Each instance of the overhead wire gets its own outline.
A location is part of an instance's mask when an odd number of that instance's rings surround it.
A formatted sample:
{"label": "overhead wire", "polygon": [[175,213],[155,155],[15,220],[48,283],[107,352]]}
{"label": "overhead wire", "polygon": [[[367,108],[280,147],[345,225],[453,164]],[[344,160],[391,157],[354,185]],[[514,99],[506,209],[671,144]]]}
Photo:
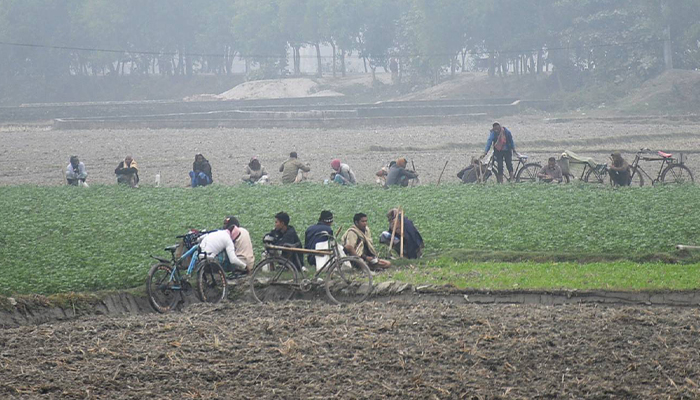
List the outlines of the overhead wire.
{"label": "overhead wire", "polygon": [[[545,52],[569,50],[591,50],[597,48],[605,48],[628,47],[647,44],[662,43],[664,39],[637,41],[614,43],[602,43],[598,44],[565,46],[522,49],[504,50],[490,50],[468,51],[468,55],[479,56],[495,54],[520,54],[535,53],[541,51]],[[0,45],[15,47],[19,47],[74,51],[79,52],[96,52],[120,54],[156,56],[178,56],[182,53],[170,51],[155,51],[133,50],[103,48],[27,43],[0,41]],[[426,54],[416,53],[399,53],[386,54],[391,57],[410,58],[437,58],[452,57],[460,53],[430,53]],[[223,58],[233,56],[220,53],[208,53],[186,52],[183,54],[190,57],[213,58]],[[257,59],[276,59],[281,58],[281,55],[265,54],[240,54],[241,57]],[[318,59],[318,55],[300,55],[301,58]],[[320,58],[331,58],[334,56],[320,56]]]}

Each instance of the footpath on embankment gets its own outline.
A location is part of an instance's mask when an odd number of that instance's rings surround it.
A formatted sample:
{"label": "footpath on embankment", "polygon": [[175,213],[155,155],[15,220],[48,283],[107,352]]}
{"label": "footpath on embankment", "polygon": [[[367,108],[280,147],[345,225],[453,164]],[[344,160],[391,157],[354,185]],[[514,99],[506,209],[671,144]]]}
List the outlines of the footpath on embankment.
{"label": "footpath on embankment", "polygon": [[[700,307],[700,290],[613,291],[603,290],[510,290],[458,289],[449,285],[416,285],[395,281],[385,281],[376,285],[373,295],[368,301],[378,303],[397,299],[419,303],[444,302],[479,305],[500,304],[533,304],[553,306],[576,304],[588,304],[638,306],[650,307],[657,306]],[[105,315],[144,314],[155,313],[146,297],[145,288],[136,288],[131,290],[89,293],[71,293],[46,296],[38,295],[25,295],[13,297],[0,297],[0,328],[5,329],[25,325],[34,325],[71,320],[83,317]],[[321,289],[301,294],[293,301],[327,301]],[[187,295],[178,310],[173,312],[181,312],[198,300],[192,295]],[[226,301],[237,302],[250,306],[252,302],[247,293],[236,298],[230,298]]]}

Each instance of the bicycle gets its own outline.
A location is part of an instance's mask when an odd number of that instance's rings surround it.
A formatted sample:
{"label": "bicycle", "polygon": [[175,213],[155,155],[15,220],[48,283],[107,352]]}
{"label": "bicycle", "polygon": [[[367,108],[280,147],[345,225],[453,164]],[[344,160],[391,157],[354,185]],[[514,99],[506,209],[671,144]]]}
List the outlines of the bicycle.
{"label": "bicycle", "polygon": [[[175,257],[178,245],[167,246],[165,250],[171,252],[171,260],[150,256],[159,261],[150,268],[147,280],[147,290],[149,302],[156,312],[166,313],[175,307],[179,300],[184,301],[184,294],[192,289],[189,279],[196,273],[196,295],[201,302],[218,303],[226,297],[227,291],[226,275],[220,264],[214,260],[206,258],[199,250],[199,244],[193,244],[191,248],[179,257]],[[186,268],[186,272],[182,275],[180,270]],[[186,238],[185,234],[177,238]],[[185,262],[189,258],[189,264]]]}
{"label": "bicycle", "polygon": [[[672,183],[694,183],[694,179],[692,173],[684,162],[682,153],[681,152],[679,161],[671,154],[660,151],[656,152],[656,156],[646,156],[646,154],[654,154],[649,148],[644,148],[635,154],[635,158],[630,167],[631,177],[634,183],[636,176],[639,182],[639,186],[643,186],[645,175],[652,185],[659,183],[667,184]],[[639,165],[640,161],[661,161],[661,165],[657,174],[656,178],[653,178]]]}
{"label": "bicycle", "polygon": [[[515,183],[536,182],[538,181],[537,174],[543,167],[538,163],[527,163],[529,156],[519,154],[517,158],[517,163],[514,169]],[[495,164],[495,159],[493,153],[492,153],[486,165],[486,170],[481,177],[480,181],[486,183],[491,176],[497,174],[497,167]],[[506,177],[507,182],[511,180]]]}
{"label": "bicycle", "polygon": [[[307,292],[325,285],[325,292],[330,301],[335,304],[344,304],[359,303],[367,299],[373,291],[372,274],[365,262],[358,256],[345,256],[341,254],[336,241],[332,235],[327,234],[329,250],[311,250],[281,246],[265,243],[265,250],[264,257],[254,268],[249,282],[252,295],[255,300],[260,303],[289,300],[297,292]],[[315,274],[309,278],[302,269],[298,269],[288,258],[283,256],[282,252],[292,253],[296,256],[300,254],[329,257],[321,267],[317,266]],[[325,277],[321,278],[324,273]]]}
{"label": "bicycle", "polygon": [[[568,183],[576,179],[586,183],[603,184],[613,184],[609,177],[609,171],[607,163],[599,163],[591,157],[583,157],[567,150],[562,155],[557,161],[562,171],[563,183]],[[580,176],[578,177],[571,173],[570,164],[579,165],[583,165]],[[634,177],[631,182],[631,186],[642,186],[644,183],[639,181],[639,177]]]}

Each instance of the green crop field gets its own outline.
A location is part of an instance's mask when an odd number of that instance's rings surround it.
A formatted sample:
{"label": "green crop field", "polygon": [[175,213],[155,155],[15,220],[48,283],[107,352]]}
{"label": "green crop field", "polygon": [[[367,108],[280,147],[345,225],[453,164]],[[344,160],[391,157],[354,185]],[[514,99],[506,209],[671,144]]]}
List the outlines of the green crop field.
{"label": "green crop field", "polygon": [[[368,185],[352,188],[305,184],[292,187],[216,186],[192,189],[146,187],[136,190],[114,186],[94,186],[86,190],[74,187],[3,187],[0,201],[4,221],[0,229],[0,293],[47,293],[131,288],[143,283],[153,255],[165,255],[162,247],[175,243],[174,236],[192,228],[218,228],[227,214],[234,214],[250,231],[258,255],[262,251],[261,238],[273,225],[275,212],[286,211],[302,237],[305,228],[316,221],[321,210],[330,208],[335,214],[335,227],[348,228],[355,212],[367,212],[375,240],[387,224],[384,215],[390,207],[401,205],[420,230],[426,242],[426,268],[432,268],[431,263],[451,270],[449,279],[470,285],[459,273],[464,258],[450,267],[444,256],[457,249],[480,252],[479,258],[494,272],[512,266],[537,271],[531,264],[504,264],[497,254],[516,254],[531,261],[549,254],[569,257],[563,268],[573,268],[589,254],[617,259],[615,266],[631,274],[644,274],[644,268],[633,268],[649,254],[673,255],[675,244],[700,244],[700,186],[673,186],[614,189],[581,185],[448,185],[386,190]],[[660,287],[687,288],[700,274],[696,265],[683,283],[663,282]],[[531,279],[531,287],[542,287],[537,279]],[[545,268],[552,263],[545,258],[539,265]],[[652,267],[664,269],[666,264],[651,263]],[[598,286],[597,279],[588,279],[589,284]],[[476,285],[489,286],[488,282],[476,281]]]}

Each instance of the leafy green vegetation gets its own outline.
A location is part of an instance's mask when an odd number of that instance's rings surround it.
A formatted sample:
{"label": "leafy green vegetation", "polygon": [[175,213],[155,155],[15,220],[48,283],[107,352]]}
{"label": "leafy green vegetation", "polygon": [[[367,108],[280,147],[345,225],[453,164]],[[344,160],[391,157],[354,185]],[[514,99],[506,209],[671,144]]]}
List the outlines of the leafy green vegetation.
{"label": "leafy green vegetation", "polygon": [[[349,227],[356,212],[367,212],[375,240],[386,225],[385,213],[391,207],[402,205],[420,230],[426,242],[426,256],[436,258],[454,249],[544,254],[596,254],[619,260],[641,260],[645,254],[672,254],[674,244],[700,244],[700,188],[696,186],[674,186],[613,189],[578,185],[502,185],[473,186],[463,185],[428,186],[389,190],[368,186],[350,188],[307,184],[291,187],[215,186],[193,189],[143,187],[137,191],[115,186],[94,186],[87,190],[71,187],[4,187],[0,199],[4,219],[0,232],[0,293],[52,293],[131,288],[144,282],[152,255],[164,256],[163,247],[175,243],[174,237],[190,228],[218,228],[227,214],[234,214],[251,233],[258,254],[262,251],[261,237],[273,227],[275,213],[285,210],[302,237],[307,226],[315,223],[321,210],[330,208],[335,214],[335,227]],[[557,264],[547,261],[540,264],[491,264],[531,270]],[[637,264],[614,261],[609,264],[623,272]],[[675,266],[653,263],[643,267],[671,271]],[[460,264],[441,269],[460,271]],[[521,257],[526,260],[544,261],[533,257]],[[656,280],[662,285],[676,281]],[[443,259],[435,265],[448,263]]]}

